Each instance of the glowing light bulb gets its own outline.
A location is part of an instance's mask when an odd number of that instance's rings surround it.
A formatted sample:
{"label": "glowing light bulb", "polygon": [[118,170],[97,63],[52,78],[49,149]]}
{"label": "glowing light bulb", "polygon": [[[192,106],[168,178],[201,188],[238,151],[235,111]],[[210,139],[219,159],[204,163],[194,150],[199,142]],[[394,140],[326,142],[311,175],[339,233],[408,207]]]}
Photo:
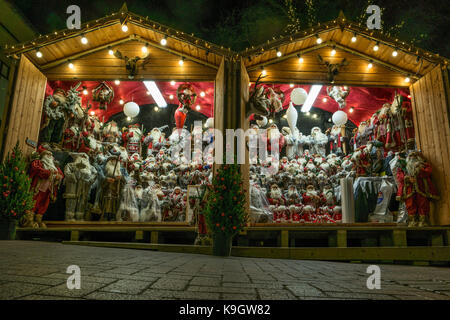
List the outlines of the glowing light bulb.
{"label": "glowing light bulb", "polygon": [[354,108],[352,106],[349,110],[350,113],[353,113],[354,112]]}
{"label": "glowing light bulb", "polygon": [[293,88],[294,86],[294,84],[290,84],[290,88]]}
{"label": "glowing light bulb", "polygon": [[282,52],[281,51],[277,51],[277,57],[281,57],[282,56]]}
{"label": "glowing light bulb", "polygon": [[299,59],[299,63],[303,63],[304,61],[303,57],[300,57]]}
{"label": "glowing light bulb", "polygon": [[403,80],[408,83],[410,82],[410,78],[408,77],[407,77]]}
{"label": "glowing light bulb", "polygon": [[317,114],[315,114],[314,113],[313,118],[317,118]]}
{"label": "glowing light bulb", "polygon": [[200,94],[201,97],[205,97],[206,93],[205,95],[205,92],[202,91]]}
{"label": "glowing light bulb", "polygon": [[125,23],[122,27],[122,31],[125,32],[129,31],[128,30],[128,27]]}
{"label": "glowing light bulb", "polygon": [[271,119],[269,119],[269,123],[273,123],[273,120]]}
{"label": "glowing light bulb", "polygon": [[310,114],[310,112],[307,112],[306,115],[309,116]]}
{"label": "glowing light bulb", "polygon": [[166,38],[162,38],[164,39],[161,39],[160,43],[162,44],[160,45],[166,46],[167,45],[167,41]]}
{"label": "glowing light bulb", "polygon": [[71,69],[74,69],[74,64],[73,63],[69,63],[68,67]]}
{"label": "glowing light bulb", "polygon": [[264,68],[262,71],[262,75],[264,76],[267,75],[267,72]]}
{"label": "glowing light bulb", "polygon": [[147,53],[148,52],[148,48],[146,44],[145,47],[144,45],[141,49],[143,53]]}
{"label": "glowing light bulb", "polygon": [[171,94],[169,97],[170,100],[173,100],[174,99],[174,95]]}
{"label": "glowing light bulb", "polygon": [[196,108],[197,111],[200,111],[201,107],[200,105],[197,105]]}
{"label": "glowing light bulb", "polygon": [[146,94],[149,95],[151,94],[150,91],[147,91]]}
{"label": "glowing light bulb", "polygon": [[114,52],[111,48],[108,52],[110,56],[111,54],[111,56],[114,55]]}
{"label": "glowing light bulb", "polygon": [[175,81],[171,81],[170,84],[173,86],[175,86],[176,82],[175,84]]}
{"label": "glowing light bulb", "polygon": [[334,48],[331,52],[331,55],[335,55],[336,54],[336,50]]}
{"label": "glowing light bulb", "polygon": [[351,42],[354,42],[352,43],[356,42],[357,39],[356,36],[354,36],[351,38]]}
{"label": "glowing light bulb", "polygon": [[124,102],[121,98],[119,102],[122,106],[124,103]]}
{"label": "glowing light bulb", "polygon": [[321,44],[322,42],[322,40],[319,36],[316,41],[318,43],[316,44]]}
{"label": "glowing light bulb", "polygon": [[94,116],[96,114],[94,113],[96,112],[92,111],[90,112],[91,116]]}
{"label": "glowing light bulb", "polygon": [[327,102],[327,98],[323,98],[322,100],[325,104]]}
{"label": "glowing light bulb", "polygon": [[159,110],[158,106],[155,106],[154,109],[155,112],[158,112]]}
{"label": "glowing light bulb", "polygon": [[131,117],[127,117],[127,120],[130,121],[131,121]]}
{"label": "glowing light bulb", "polygon": [[84,95],[88,95],[88,90],[84,89],[83,92]]}
{"label": "glowing light bulb", "polygon": [[392,56],[395,57],[399,54],[398,53],[395,49],[392,53]]}
{"label": "glowing light bulb", "polygon": [[372,62],[371,64],[370,62],[367,67],[369,68],[367,69],[371,69],[373,66]]}
{"label": "glowing light bulb", "polygon": [[115,84],[118,85],[120,85],[120,80],[115,80]]}
{"label": "glowing light bulb", "polygon": [[84,35],[81,39],[82,44],[87,44],[88,42],[88,40]]}
{"label": "glowing light bulb", "polygon": [[373,48],[374,51],[378,51],[379,50],[379,46],[376,44]]}
{"label": "glowing light bulb", "polygon": [[180,59],[178,63],[179,63],[180,66],[183,66],[184,64],[184,58]]}
{"label": "glowing light bulb", "polygon": [[43,55],[41,51],[39,49],[36,53],[36,55],[38,58],[42,58]]}

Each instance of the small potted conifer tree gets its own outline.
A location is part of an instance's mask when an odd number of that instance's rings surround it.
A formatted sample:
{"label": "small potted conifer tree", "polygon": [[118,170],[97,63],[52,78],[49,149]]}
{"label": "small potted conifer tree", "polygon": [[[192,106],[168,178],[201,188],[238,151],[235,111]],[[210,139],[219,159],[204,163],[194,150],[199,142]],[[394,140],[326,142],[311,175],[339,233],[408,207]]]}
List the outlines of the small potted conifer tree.
{"label": "small potted conifer tree", "polygon": [[235,164],[230,165],[226,164],[220,166],[216,175],[214,176],[212,184],[209,188],[205,212],[207,225],[212,235],[213,241],[213,254],[217,256],[229,256],[231,252],[232,238],[243,228],[245,221],[245,195],[239,165]]}
{"label": "small potted conifer tree", "polygon": [[26,162],[21,152],[17,143],[12,152],[8,154],[6,158],[0,165],[0,188],[1,192],[0,201],[0,240],[15,240],[17,223],[25,214],[31,212],[34,206],[33,194],[30,188],[31,184],[31,180],[28,175]]}

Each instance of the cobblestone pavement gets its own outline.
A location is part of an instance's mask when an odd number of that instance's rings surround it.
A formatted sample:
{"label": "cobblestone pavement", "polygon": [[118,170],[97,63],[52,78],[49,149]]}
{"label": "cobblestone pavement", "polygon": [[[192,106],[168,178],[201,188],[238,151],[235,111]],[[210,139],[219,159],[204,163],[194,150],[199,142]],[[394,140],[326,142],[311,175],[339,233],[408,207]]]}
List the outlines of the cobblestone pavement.
{"label": "cobblestone pavement", "polygon": [[[381,290],[367,290],[366,281],[369,276],[366,272],[367,264],[248,258],[220,258],[211,256],[122,249],[72,246],[55,243],[24,241],[0,241],[0,299],[116,299],[125,300],[194,299],[224,299],[228,300],[253,299],[273,300],[286,299],[373,299],[406,300],[410,299],[431,300],[450,300],[450,268],[389,265],[381,265]],[[78,265],[81,269],[81,290],[71,290],[67,289],[67,280],[70,275],[65,272],[69,265]]]}

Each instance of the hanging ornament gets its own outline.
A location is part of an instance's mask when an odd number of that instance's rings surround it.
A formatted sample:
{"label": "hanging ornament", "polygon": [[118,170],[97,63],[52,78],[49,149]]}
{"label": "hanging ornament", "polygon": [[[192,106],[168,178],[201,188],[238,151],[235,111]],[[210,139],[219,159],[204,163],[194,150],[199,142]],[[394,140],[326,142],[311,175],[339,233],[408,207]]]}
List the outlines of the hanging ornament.
{"label": "hanging ornament", "polygon": [[123,110],[126,116],[132,118],[136,117],[139,114],[140,110],[139,105],[134,102],[129,102],[125,104]]}
{"label": "hanging ornament", "polygon": [[332,119],[333,123],[338,126],[344,125],[348,121],[348,117],[346,113],[340,110],[338,111],[337,111],[333,114]]}
{"label": "hanging ornament", "polygon": [[327,86],[327,91],[328,95],[334,99],[338,104],[339,105],[339,109],[344,109],[346,105],[346,101],[345,100],[348,96],[350,92],[350,88],[345,86],[329,86],[328,88]]}
{"label": "hanging ornament", "polygon": [[268,124],[268,120],[267,117],[263,116],[258,116],[261,117],[256,120],[257,125],[261,128],[266,126]]}
{"label": "hanging ornament", "polygon": [[265,94],[268,99],[269,99],[270,103],[270,111],[273,115],[273,113],[277,113],[283,110],[283,103],[285,99],[285,95],[283,91],[280,90],[282,89],[276,88],[277,89],[268,88]]}
{"label": "hanging ornament", "polygon": [[187,114],[187,112],[195,102],[197,97],[197,94],[196,94],[193,86],[189,84],[183,84],[178,87],[177,92],[177,96],[179,101],[181,105],[185,110]]}
{"label": "hanging ornament", "polygon": [[290,102],[289,107],[286,113],[287,117],[287,121],[288,123],[292,133],[294,134],[295,132],[295,128],[297,128],[297,125],[298,113],[294,106],[292,102]]}
{"label": "hanging ornament", "polygon": [[302,88],[296,88],[292,90],[291,95],[291,102],[295,105],[302,105],[306,100],[308,95],[306,91]]}
{"label": "hanging ornament", "polygon": [[206,122],[207,129],[208,128],[213,128],[214,126],[214,118],[210,117],[212,118],[208,118]]}
{"label": "hanging ornament", "polygon": [[100,102],[99,108],[102,110],[107,110],[107,104],[112,102],[114,98],[114,91],[106,82],[102,82],[92,91],[93,95],[93,101]]}

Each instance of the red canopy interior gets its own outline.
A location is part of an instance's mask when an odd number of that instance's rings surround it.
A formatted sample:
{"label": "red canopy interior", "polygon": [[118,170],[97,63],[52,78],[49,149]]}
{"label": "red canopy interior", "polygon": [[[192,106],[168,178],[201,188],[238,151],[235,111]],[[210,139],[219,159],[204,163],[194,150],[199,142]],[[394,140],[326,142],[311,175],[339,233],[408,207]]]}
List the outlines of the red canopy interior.
{"label": "red canopy interior", "polygon": [[[137,81],[122,81],[118,86],[112,81],[105,81],[109,86],[114,89],[114,100],[108,104],[107,110],[99,110],[99,102],[92,101],[92,90],[98,86],[101,82],[97,81],[83,81],[78,90],[82,90],[84,86],[88,91],[88,95],[82,95],[82,104],[84,108],[88,102],[93,106],[89,111],[94,111],[101,121],[104,115],[105,122],[113,115],[123,111],[123,105],[119,104],[121,99],[125,102],[135,101],[139,106],[152,104],[156,103],[152,96],[147,94],[148,91],[143,82]],[[189,82],[194,88],[197,95],[197,99],[194,107],[200,105],[200,112],[208,117],[212,117],[214,108],[214,82]],[[178,104],[177,93],[177,87],[186,82],[177,82],[173,85],[169,82],[156,82],[157,85],[167,104]],[[46,95],[52,94],[55,88],[60,88],[67,90],[79,83],[81,81],[51,81],[47,83]],[[199,96],[201,92],[205,93],[204,97]],[[173,100],[170,99],[170,95],[173,95]]]}
{"label": "red canopy interior", "polygon": [[[88,95],[82,95],[82,102],[84,107],[89,102],[92,106],[91,111],[94,111],[99,118],[107,121],[113,115],[123,111],[123,106],[118,102],[122,99],[125,102],[133,101],[140,105],[145,105],[154,104],[155,102],[152,96],[147,94],[147,90],[143,82],[137,81],[124,81],[117,85],[113,82],[107,81],[108,85],[114,89],[115,96],[113,101],[109,104],[106,111],[99,109],[99,102],[92,102],[92,90],[101,83],[97,81],[82,81],[79,91],[84,86],[88,91]],[[350,93],[346,99],[347,105],[344,111],[348,114],[349,120],[358,125],[362,121],[369,119],[374,112],[381,108],[384,103],[392,103],[394,97],[396,92],[407,98],[409,97],[409,90],[402,88],[382,88],[350,87]],[[195,105],[200,105],[201,109],[198,111],[208,117],[212,117],[214,108],[214,82],[188,82],[194,87],[197,94],[197,100]],[[337,102],[327,95],[326,86],[323,86],[313,106],[333,113],[338,110],[338,106]],[[176,93],[178,86],[186,82],[177,82],[173,85],[169,82],[157,82],[157,86],[168,104],[178,104]],[[264,84],[265,87],[277,88],[284,92],[286,98],[283,104],[284,109],[288,108],[290,100],[290,95],[293,89],[297,87],[304,88],[308,93],[312,85],[297,85],[291,88],[289,84]],[[46,95],[52,94],[57,87],[67,90],[76,85],[79,81],[52,81],[47,83]],[[350,107],[354,107],[354,113],[349,112]],[[200,92],[205,92],[205,97],[200,96]],[[170,95],[174,95],[173,100],[170,99]],[[327,98],[325,103],[322,98]]]}
{"label": "red canopy interior", "polygon": [[[409,99],[409,90],[402,88],[351,87],[350,88],[350,92],[346,99],[346,107],[342,110],[347,113],[349,120],[358,126],[360,122],[367,120],[378,110],[381,108],[384,103],[392,103],[396,92],[408,99]],[[327,95],[327,86],[324,85],[312,106],[332,113],[333,113],[339,110],[338,103]],[[286,109],[289,107],[290,95],[293,89],[298,88],[303,88],[309,93],[311,85],[296,85],[291,88],[289,84],[262,84],[267,88],[269,87],[280,90],[284,93],[285,97],[283,104],[283,108]],[[349,110],[352,106],[354,110],[351,114]],[[327,98],[325,103],[322,98]]]}

